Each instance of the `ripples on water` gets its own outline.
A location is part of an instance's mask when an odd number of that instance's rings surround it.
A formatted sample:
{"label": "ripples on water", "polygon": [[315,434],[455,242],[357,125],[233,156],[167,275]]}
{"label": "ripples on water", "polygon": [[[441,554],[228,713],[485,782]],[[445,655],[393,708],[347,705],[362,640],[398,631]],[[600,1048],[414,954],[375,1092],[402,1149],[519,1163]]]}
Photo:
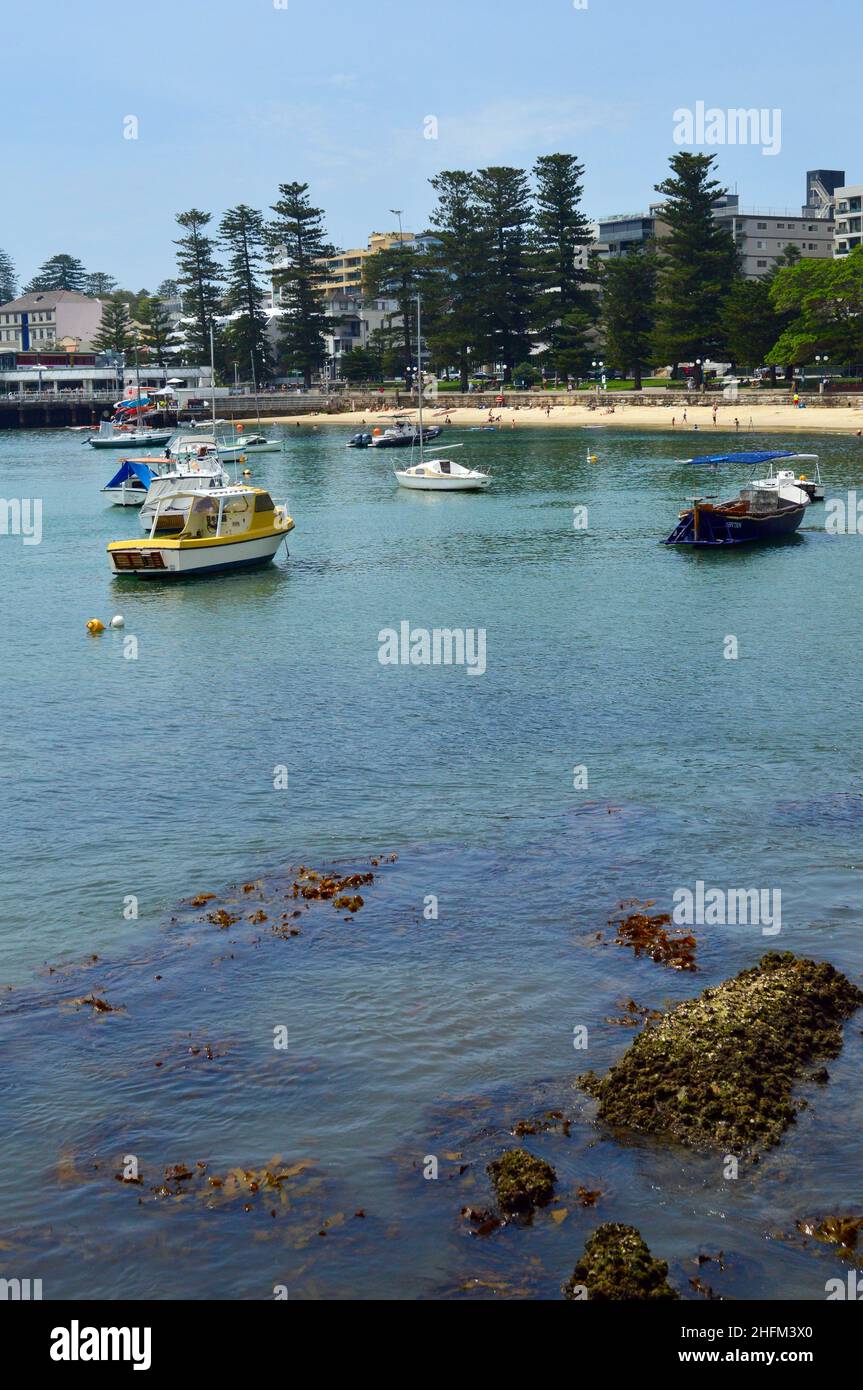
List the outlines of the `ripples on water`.
{"label": "ripples on water", "polygon": [[[729,1297],[817,1298],[841,1262],[793,1237],[797,1217],[859,1206],[860,1025],[848,1024],[845,1050],[781,1147],[736,1183],[723,1182],[717,1161],[648,1143],[619,1144],[593,1126],[591,1104],[570,1084],[586,1060],[571,1047],[574,1025],[590,1027],[590,1066],[603,1070],[632,1038],[606,1021],[628,997],[655,1009],[739,970],[776,945],[829,959],[859,980],[860,665],[857,658],[861,538],[825,536],[817,508],[796,544],[726,556],[673,554],[659,546],[690,486],[674,436],[531,430],[462,436],[472,462],[493,466],[494,492],[477,498],[404,495],[393,487],[392,460],[343,448],[345,430],[288,434],[285,456],[256,459],[254,472],[295,515],[290,561],[267,572],[175,587],[111,580],[103,545],[136,524],[98,496],[111,465],[62,432],[1,437],[2,493],[44,498],[44,543],[34,548],[3,537],[6,652],[0,806],[8,833],[0,877],[4,954],[2,1112],[7,1119],[0,1172],[0,1247],[52,1296],[267,1297],[281,1283],[295,1296],[556,1296],[598,1220],[634,1221],[684,1293],[695,1274]],[[682,977],[594,939],[623,898],[670,900],[675,888],[702,879],[714,885],[781,887],[784,926],[779,942],[747,927],[698,928],[700,975]],[[255,902],[270,915],[298,864],[358,866],[379,852],[394,852],[350,924],[328,908],[288,941],[244,919],[224,932],[187,904],[191,894],[260,879]],[[569,1138],[553,1131],[525,1141],[557,1167],[565,1218],[473,1237],[460,1209],[490,1203],[484,1170],[519,1120],[554,1108],[572,1116]],[[487,628],[488,671],[384,667],[377,662],[377,633],[401,622]],[[309,1163],[288,1185],[286,1204],[154,1197],[150,1187],[168,1164],[206,1162],[211,1175],[263,1165]],[[833,491],[857,485],[859,443],[828,438],[793,445],[819,453]],[[122,659],[122,633],[88,639],[83,621],[121,611],[140,645],[137,663]],[[125,1154],[138,1154],[146,1180],[139,1189],[113,1179]],[[103,1016],[62,1002],[94,993],[122,1008]],[[572,506],[588,504],[589,532],[572,532]],[[604,1192],[595,1209],[578,1207],[578,1185]],[[427,1154],[440,1156],[438,1182],[421,1178]],[[290,767],[289,790],[272,789],[277,763]],[[725,635],[739,638],[739,661],[722,659]],[[577,764],[589,767],[589,791],[572,790]],[[273,1050],[273,1028],[289,1028],[288,1051]],[[122,917],[127,894],[140,899],[138,921]],[[439,898],[438,920],[422,917],[427,894]],[[724,1250],[726,1269],[693,1263]],[[97,954],[83,969],[42,970]]]}

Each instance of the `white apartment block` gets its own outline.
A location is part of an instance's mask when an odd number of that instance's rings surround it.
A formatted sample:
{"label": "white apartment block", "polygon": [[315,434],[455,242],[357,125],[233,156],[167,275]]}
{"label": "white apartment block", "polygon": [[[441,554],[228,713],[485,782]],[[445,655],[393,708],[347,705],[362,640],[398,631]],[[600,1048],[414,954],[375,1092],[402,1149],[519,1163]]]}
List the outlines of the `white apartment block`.
{"label": "white apartment block", "polygon": [[834,200],[835,221],[834,226],[834,254],[838,257],[844,256],[863,242],[863,184],[842,186],[835,189]]}

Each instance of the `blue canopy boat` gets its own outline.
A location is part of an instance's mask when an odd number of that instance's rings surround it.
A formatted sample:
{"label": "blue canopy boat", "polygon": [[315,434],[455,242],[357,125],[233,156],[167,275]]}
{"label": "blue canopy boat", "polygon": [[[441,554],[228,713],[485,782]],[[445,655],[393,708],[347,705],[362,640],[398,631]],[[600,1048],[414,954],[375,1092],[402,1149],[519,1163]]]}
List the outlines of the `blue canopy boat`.
{"label": "blue canopy boat", "polygon": [[[694,497],[690,508],[680,513],[678,523],[664,544],[706,547],[724,547],[784,538],[799,529],[806,509],[814,497],[816,485],[823,496],[816,455],[794,455],[791,451],[739,451],[735,453],[700,456],[683,462],[709,466],[732,462],[750,466],[754,470],[767,462],[770,466],[768,475],[743,487],[737,497],[719,503],[709,497]],[[792,469],[773,471],[774,460],[805,459],[816,460],[816,480],[797,476]]]}
{"label": "blue canopy boat", "polygon": [[158,473],[158,464],[164,460],[126,459],[112,478],[101,490],[103,494],[108,495],[115,505],[132,506],[141,506],[145,500],[151,483]]}
{"label": "blue canopy boat", "polygon": [[[807,493],[812,502],[824,500],[824,488],[817,455],[796,453],[790,450],[772,450],[768,451],[741,451],[701,456],[681,461],[687,464],[698,466],[714,466],[729,463],[742,465],[754,469],[766,462],[769,466],[766,476],[751,485],[772,490],[778,477],[784,483],[790,483]],[[773,464],[777,461],[814,463],[814,476],[810,478],[805,474],[784,469],[775,473]]]}

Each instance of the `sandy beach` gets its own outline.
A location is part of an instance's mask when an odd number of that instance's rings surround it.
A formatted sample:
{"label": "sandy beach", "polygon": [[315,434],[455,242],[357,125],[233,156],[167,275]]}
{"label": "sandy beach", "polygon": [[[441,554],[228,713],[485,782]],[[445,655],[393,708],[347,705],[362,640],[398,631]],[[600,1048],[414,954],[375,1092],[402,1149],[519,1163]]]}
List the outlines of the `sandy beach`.
{"label": "sandy beach", "polygon": [[[736,403],[719,405],[714,426],[712,404],[660,405],[641,406],[615,400],[613,411],[604,404],[593,410],[586,404],[555,404],[548,414],[544,406],[495,407],[491,413],[500,429],[514,429],[537,426],[680,430],[684,432],[707,434],[739,429],[740,434],[799,431],[805,433],[817,431],[840,434],[863,434],[863,404],[855,407],[827,407],[814,404],[801,408],[790,405]],[[317,413],[294,416],[262,417],[262,424],[315,428],[322,426],[356,430],[378,426],[385,428],[394,415],[411,412],[354,410],[337,414]],[[448,418],[452,426],[466,428],[488,424],[490,411],[487,407],[456,407],[448,411],[437,406],[426,410],[427,424],[441,424]]]}

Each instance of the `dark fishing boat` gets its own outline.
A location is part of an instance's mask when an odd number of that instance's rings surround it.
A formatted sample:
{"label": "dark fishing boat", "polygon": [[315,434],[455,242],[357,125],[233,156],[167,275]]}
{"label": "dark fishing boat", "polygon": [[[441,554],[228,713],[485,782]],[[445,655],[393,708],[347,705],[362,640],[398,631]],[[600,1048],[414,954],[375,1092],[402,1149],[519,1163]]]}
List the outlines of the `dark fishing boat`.
{"label": "dark fishing boat", "polygon": [[[413,448],[420,441],[420,430],[413,422],[406,419],[397,419],[392,426],[381,432],[373,434],[370,447],[381,448],[406,447]],[[422,430],[422,439],[424,443],[428,442],[440,436],[441,432],[441,426],[424,426]]]}
{"label": "dark fishing boat", "polygon": [[664,543],[668,545],[686,545],[698,547],[725,547],[780,539],[794,533],[800,525],[811,498],[800,487],[790,486],[768,490],[754,486],[741,488],[739,496],[721,503],[708,498],[694,498],[692,507],[680,513],[678,524]]}

